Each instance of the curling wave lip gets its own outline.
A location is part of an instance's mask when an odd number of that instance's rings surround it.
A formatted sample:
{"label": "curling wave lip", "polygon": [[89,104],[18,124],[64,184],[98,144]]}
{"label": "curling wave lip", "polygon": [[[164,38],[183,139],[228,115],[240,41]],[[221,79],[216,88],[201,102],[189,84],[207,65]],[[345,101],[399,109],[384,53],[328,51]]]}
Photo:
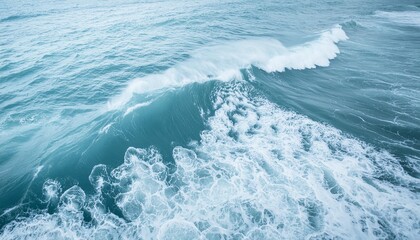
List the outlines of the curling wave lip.
{"label": "curling wave lip", "polygon": [[340,51],[336,43],[349,39],[340,25],[337,25],[331,29],[322,33],[317,39],[300,45],[287,48],[280,42],[271,38],[245,40],[227,43],[227,44],[201,48],[193,54],[191,58],[184,62],[180,63],[160,74],[151,75],[132,80],[124,90],[117,96],[108,102],[108,110],[114,110],[126,104],[132,97],[136,93],[143,93],[171,87],[180,87],[195,82],[203,82],[216,79],[216,80],[227,81],[237,79],[242,79],[241,69],[249,68],[252,65],[257,67],[267,72],[282,72],[288,69],[300,70],[314,68],[318,66],[325,67],[329,65],[331,59],[334,59]]}

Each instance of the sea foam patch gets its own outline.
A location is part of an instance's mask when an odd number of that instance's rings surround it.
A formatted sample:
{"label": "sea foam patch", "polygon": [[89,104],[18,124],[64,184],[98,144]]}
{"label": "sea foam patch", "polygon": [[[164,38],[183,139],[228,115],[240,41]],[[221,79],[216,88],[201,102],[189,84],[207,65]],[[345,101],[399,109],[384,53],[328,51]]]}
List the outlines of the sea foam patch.
{"label": "sea foam patch", "polygon": [[252,65],[260,68],[268,72],[281,72],[287,69],[295,69],[300,70],[320,66],[324,67],[329,65],[330,60],[335,58],[339,52],[339,50],[336,44],[348,38],[341,26],[338,25],[333,28],[322,33],[318,39],[300,45],[287,48],[280,41],[269,38],[260,38],[231,42],[221,45],[204,47],[192,53],[192,57],[184,62],[180,63],[160,74],[150,75],[140,78],[132,80],[120,94],[108,102],[108,109],[112,110],[120,107],[127,103],[135,93],[143,93],[171,87],[178,87],[195,82],[204,82],[210,80],[217,80],[226,81],[238,79],[242,79],[241,69],[247,69]]}
{"label": "sea foam patch", "polygon": [[[22,238],[123,239],[143,238],[150,239],[319,239],[337,237],[347,239],[405,238],[414,239],[420,234],[419,221],[420,211],[419,194],[404,187],[419,184],[418,180],[407,175],[394,157],[385,151],[376,149],[344,134],[335,128],[313,121],[306,117],[280,108],[263,98],[250,96],[250,86],[239,82],[229,82],[214,91],[214,104],[215,114],[207,119],[208,129],[202,132],[200,142],[191,143],[189,147],[176,146],[172,153],[176,168],[174,172],[165,164],[162,155],[153,147],[145,149],[131,147],[126,150],[123,164],[112,170],[103,165],[95,166],[89,178],[96,193],[88,196],[77,185],[63,192],[55,213],[37,213],[30,217],[9,223],[3,230],[2,239]],[[103,201],[111,195],[123,217],[119,217],[107,210]],[[46,199],[52,199],[61,187],[51,180],[45,187]],[[83,212],[88,212],[93,220],[84,222]],[[387,176],[393,176],[393,182],[386,181]]]}

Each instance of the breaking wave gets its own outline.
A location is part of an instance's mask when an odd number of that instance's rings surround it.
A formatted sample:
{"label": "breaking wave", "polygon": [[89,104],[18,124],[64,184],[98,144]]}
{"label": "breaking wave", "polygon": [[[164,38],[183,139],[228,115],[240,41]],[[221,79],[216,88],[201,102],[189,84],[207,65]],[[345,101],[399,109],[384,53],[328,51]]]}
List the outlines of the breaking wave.
{"label": "breaking wave", "polygon": [[201,49],[193,53],[191,58],[184,62],[180,63],[160,74],[150,75],[136,79],[130,82],[120,95],[108,102],[108,108],[112,110],[117,108],[123,105],[129,101],[135,93],[142,93],[170,87],[178,87],[195,82],[202,82],[210,80],[220,80],[225,81],[242,78],[240,70],[248,68],[252,65],[268,72],[282,72],[288,69],[302,70],[319,66],[328,66],[330,60],[335,58],[339,52],[336,43],[347,39],[346,34],[339,25],[321,34],[319,38],[310,42],[300,45],[288,48],[278,41],[274,39],[255,39],[232,42],[222,45],[201,48]]}
{"label": "breaking wave", "polygon": [[[95,194],[87,194],[78,186],[74,186],[61,193],[61,183],[49,179],[44,185],[45,201],[55,207],[53,213],[42,212],[10,223],[3,229],[2,239],[43,239],[128,239],[132,238],[157,239],[321,239],[338,237],[346,239],[397,238],[416,238],[419,234],[420,203],[418,194],[406,187],[420,184],[418,180],[407,175],[394,157],[385,151],[376,149],[344,134],[335,128],[313,121],[306,117],[283,109],[254,93],[250,86],[237,80],[222,84],[214,91],[213,100],[214,115],[207,116],[208,130],[202,131],[200,142],[193,142],[188,146],[174,148],[172,155],[176,167],[166,164],[158,149],[152,147],[145,149],[130,147],[126,151],[123,164],[112,170],[102,164],[94,167],[89,177],[90,182],[95,190]],[[106,207],[105,201],[112,201],[120,213],[116,215]],[[86,213],[91,217],[89,222],[85,218]]]}

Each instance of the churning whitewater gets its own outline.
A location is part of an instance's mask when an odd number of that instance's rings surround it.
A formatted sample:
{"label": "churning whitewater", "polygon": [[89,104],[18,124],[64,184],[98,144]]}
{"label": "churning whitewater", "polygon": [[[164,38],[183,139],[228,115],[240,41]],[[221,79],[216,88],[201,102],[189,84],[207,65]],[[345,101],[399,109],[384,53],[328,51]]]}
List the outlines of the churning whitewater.
{"label": "churning whitewater", "polygon": [[43,0],[38,3],[6,0],[0,11],[0,239],[230,239],[420,239],[420,55],[419,6],[407,0],[397,3],[388,0],[314,1],[204,1],[88,2],[73,0],[65,3]]}
{"label": "churning whitewater", "polygon": [[[224,85],[215,90],[212,98],[215,115],[208,118],[208,130],[202,131],[200,142],[191,142],[187,148],[175,146],[172,153],[177,169],[171,173],[157,149],[152,146],[146,149],[130,147],[125,152],[123,164],[113,169],[101,164],[92,169],[89,180],[95,190],[94,194],[88,195],[77,185],[63,191],[58,181],[48,180],[43,185],[44,198],[48,205],[58,205],[56,213],[36,213],[23,221],[13,222],[5,227],[3,237],[7,239],[17,237],[58,239],[65,237],[73,239],[92,239],[135,238],[140,235],[147,239],[156,237],[160,239],[232,239],[236,238],[261,239],[293,238],[299,235],[321,238],[366,238],[394,236],[416,237],[416,233],[410,236],[410,231],[417,226],[419,217],[417,194],[411,192],[403,187],[418,184],[417,179],[406,176],[395,158],[386,151],[379,151],[366,144],[347,136],[338,130],[326,125],[315,122],[301,115],[280,108],[257,95],[253,96],[252,90],[241,82],[235,81]],[[107,211],[104,200],[111,195],[114,199],[124,218],[119,217]],[[395,185],[375,179],[377,174],[394,178],[400,183]],[[86,210],[92,217],[91,223],[83,223],[83,215]]]}

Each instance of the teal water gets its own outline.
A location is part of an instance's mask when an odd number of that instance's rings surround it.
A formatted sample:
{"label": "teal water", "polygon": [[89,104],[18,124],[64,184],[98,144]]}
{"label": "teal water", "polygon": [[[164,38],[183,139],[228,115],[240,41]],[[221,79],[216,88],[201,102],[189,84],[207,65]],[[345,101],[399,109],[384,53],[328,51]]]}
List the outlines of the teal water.
{"label": "teal water", "polygon": [[65,1],[16,1],[2,0],[0,9],[0,239],[419,239],[420,232],[420,3],[416,1],[360,0],[344,1],[210,1]]}

